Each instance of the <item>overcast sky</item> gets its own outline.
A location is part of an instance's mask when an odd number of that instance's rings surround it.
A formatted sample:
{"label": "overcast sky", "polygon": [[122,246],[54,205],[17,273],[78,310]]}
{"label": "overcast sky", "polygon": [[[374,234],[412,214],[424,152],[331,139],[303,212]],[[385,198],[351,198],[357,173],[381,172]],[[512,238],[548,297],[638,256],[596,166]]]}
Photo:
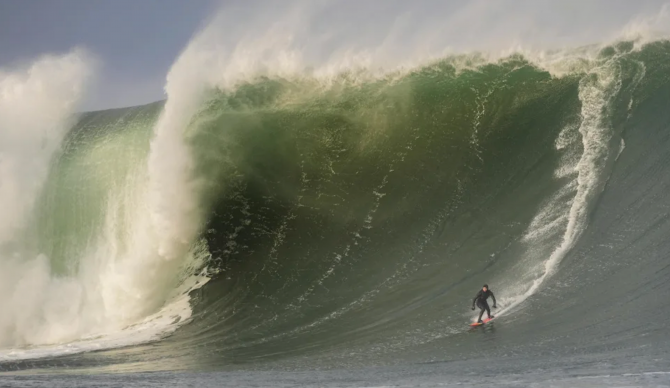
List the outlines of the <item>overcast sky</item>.
{"label": "overcast sky", "polygon": [[[85,106],[86,110],[136,105],[164,98],[163,88],[169,69],[194,35],[208,23],[219,8],[234,5],[220,31],[235,30],[237,36],[244,36],[244,30],[261,28],[275,17],[286,2],[279,0],[257,1],[211,0],[0,0],[0,68],[8,68],[33,60],[43,54],[67,52],[74,47],[82,47],[93,53],[99,62],[98,82]],[[394,32],[397,43],[416,44],[423,41],[417,31],[439,44],[461,50],[486,48],[496,44],[508,44],[519,41],[541,44],[548,42],[564,45],[587,43],[609,38],[633,21],[668,12],[667,0],[441,0],[346,0],[340,1],[312,0],[303,2],[307,8],[329,3],[318,12],[309,13],[308,28],[301,30],[303,40],[308,41],[311,33],[327,36],[332,27],[342,39],[357,43],[368,41],[372,44],[390,44],[383,36]],[[255,18],[258,23],[246,22]]]}
{"label": "overcast sky", "polygon": [[97,59],[101,67],[98,72],[99,83],[86,105],[87,108],[119,107],[148,102],[164,98],[162,90],[167,72],[175,59],[191,38],[216,8],[216,0],[0,0],[0,67],[4,68],[32,60],[46,53],[64,53],[78,46],[89,50]]}

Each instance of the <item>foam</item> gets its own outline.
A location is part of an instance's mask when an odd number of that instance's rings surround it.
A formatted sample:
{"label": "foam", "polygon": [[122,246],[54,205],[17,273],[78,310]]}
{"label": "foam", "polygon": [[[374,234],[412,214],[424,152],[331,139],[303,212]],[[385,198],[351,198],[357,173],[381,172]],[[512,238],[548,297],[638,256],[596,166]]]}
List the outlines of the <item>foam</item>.
{"label": "foam", "polygon": [[68,54],[42,57],[25,67],[0,71],[0,201],[5,204],[0,211],[0,305],[4,306],[0,317],[0,345],[29,343],[34,340],[44,340],[59,333],[62,327],[49,327],[38,322],[48,321],[55,312],[47,306],[60,304],[64,294],[76,294],[80,292],[76,285],[63,280],[51,279],[48,259],[44,256],[30,255],[26,257],[20,248],[24,242],[24,231],[28,226],[38,196],[47,177],[50,163],[58,151],[62,140],[71,124],[93,70],[92,62],[87,53],[81,50],[74,50]]}
{"label": "foam", "polygon": [[[579,129],[583,150],[578,162],[574,165],[571,158],[565,159],[563,164],[559,165],[557,171],[572,170],[576,172],[575,178],[564,186],[563,191],[568,190],[576,183],[576,188],[573,199],[567,203],[561,200],[564,196],[561,191],[539,212],[531,223],[524,237],[525,243],[531,245],[542,245],[546,240],[547,230],[555,231],[557,227],[563,228],[562,238],[548,258],[526,268],[528,274],[536,274],[530,284],[511,284],[504,293],[514,295],[503,299],[503,308],[497,315],[512,311],[537,291],[541,286],[556,270],[561,261],[573,247],[587,226],[589,212],[607,179],[609,172],[607,166],[610,155],[610,141],[615,134],[609,122],[610,105],[619,92],[622,84],[621,75],[616,56],[593,68],[581,78],[579,89],[579,98],[582,104]],[[556,144],[558,150],[568,145],[565,141],[567,134],[560,134]],[[537,251],[530,248],[529,255],[535,255]],[[564,177],[565,173],[555,174]],[[565,217],[559,214],[566,212]]]}
{"label": "foam", "polygon": [[[33,250],[35,234],[20,232],[36,220],[34,204],[41,191],[52,161],[67,131],[73,123],[72,117],[81,100],[92,69],[83,52],[75,51],[67,55],[41,58],[28,68],[2,73],[0,111],[3,158],[1,172],[0,199],[16,206],[7,206],[0,225],[2,249],[0,265],[0,299],[3,309],[0,319],[0,346],[7,348],[0,353],[0,358],[6,360],[54,355],[135,344],[157,339],[172,332],[189,318],[191,313],[188,291],[202,286],[208,279],[202,270],[209,257],[205,245],[197,240],[201,221],[198,210],[198,192],[190,190],[190,156],[183,140],[183,121],[171,121],[170,111],[157,125],[147,164],[134,166],[106,195],[101,223],[84,250],[66,259],[72,271],[65,276],[54,274],[50,258]],[[96,181],[87,175],[89,185]]]}

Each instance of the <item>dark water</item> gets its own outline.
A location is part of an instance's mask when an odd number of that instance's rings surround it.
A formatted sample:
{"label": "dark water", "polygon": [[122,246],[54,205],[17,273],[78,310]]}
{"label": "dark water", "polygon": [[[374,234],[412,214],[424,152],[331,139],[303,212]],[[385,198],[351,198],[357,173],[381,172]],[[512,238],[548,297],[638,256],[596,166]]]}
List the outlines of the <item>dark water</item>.
{"label": "dark water", "polygon": [[[184,136],[194,153],[197,178],[204,182],[201,194],[208,213],[201,230],[211,256],[212,280],[191,294],[192,318],[170,336],[147,344],[74,355],[2,362],[0,369],[20,374],[6,377],[4,383],[17,386],[415,386],[603,386],[670,385],[670,352],[666,302],[670,293],[670,109],[670,42],[658,41],[639,49],[630,41],[600,50],[596,58],[573,60],[571,71],[559,77],[520,55],[496,62],[459,68],[457,58],[448,58],[403,74],[363,82],[349,74],[328,87],[312,79],[262,79],[230,91],[213,91]],[[133,109],[149,124],[132,126],[117,121],[124,111],[87,113],[73,131],[63,158],[81,151],[77,142],[92,144],[111,133],[135,130],[146,143],[161,105]],[[484,282],[490,285],[498,300],[498,317],[492,324],[471,330],[471,299]],[[55,373],[59,376],[24,376],[35,373]]]}

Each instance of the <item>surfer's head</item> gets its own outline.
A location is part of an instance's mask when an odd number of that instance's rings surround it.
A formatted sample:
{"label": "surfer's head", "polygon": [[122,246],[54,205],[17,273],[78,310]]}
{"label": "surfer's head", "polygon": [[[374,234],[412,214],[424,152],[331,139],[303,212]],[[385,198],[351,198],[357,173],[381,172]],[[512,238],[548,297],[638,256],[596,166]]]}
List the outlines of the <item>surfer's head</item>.
{"label": "surfer's head", "polygon": [[487,291],[488,289],[488,285],[486,284],[484,284],[482,288],[483,291]]}

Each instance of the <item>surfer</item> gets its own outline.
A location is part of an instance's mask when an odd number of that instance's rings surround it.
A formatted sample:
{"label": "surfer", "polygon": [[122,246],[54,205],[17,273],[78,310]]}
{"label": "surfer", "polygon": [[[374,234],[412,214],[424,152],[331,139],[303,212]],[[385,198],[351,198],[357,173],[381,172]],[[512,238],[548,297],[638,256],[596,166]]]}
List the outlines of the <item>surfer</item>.
{"label": "surfer", "polygon": [[472,310],[475,310],[475,303],[481,309],[478,320],[478,323],[483,324],[482,317],[485,310],[490,320],[495,316],[491,315],[489,306],[487,302],[488,296],[492,297],[493,303],[493,308],[496,308],[496,300],[494,295],[486,283],[482,288],[477,294],[473,300],[472,306]]}

